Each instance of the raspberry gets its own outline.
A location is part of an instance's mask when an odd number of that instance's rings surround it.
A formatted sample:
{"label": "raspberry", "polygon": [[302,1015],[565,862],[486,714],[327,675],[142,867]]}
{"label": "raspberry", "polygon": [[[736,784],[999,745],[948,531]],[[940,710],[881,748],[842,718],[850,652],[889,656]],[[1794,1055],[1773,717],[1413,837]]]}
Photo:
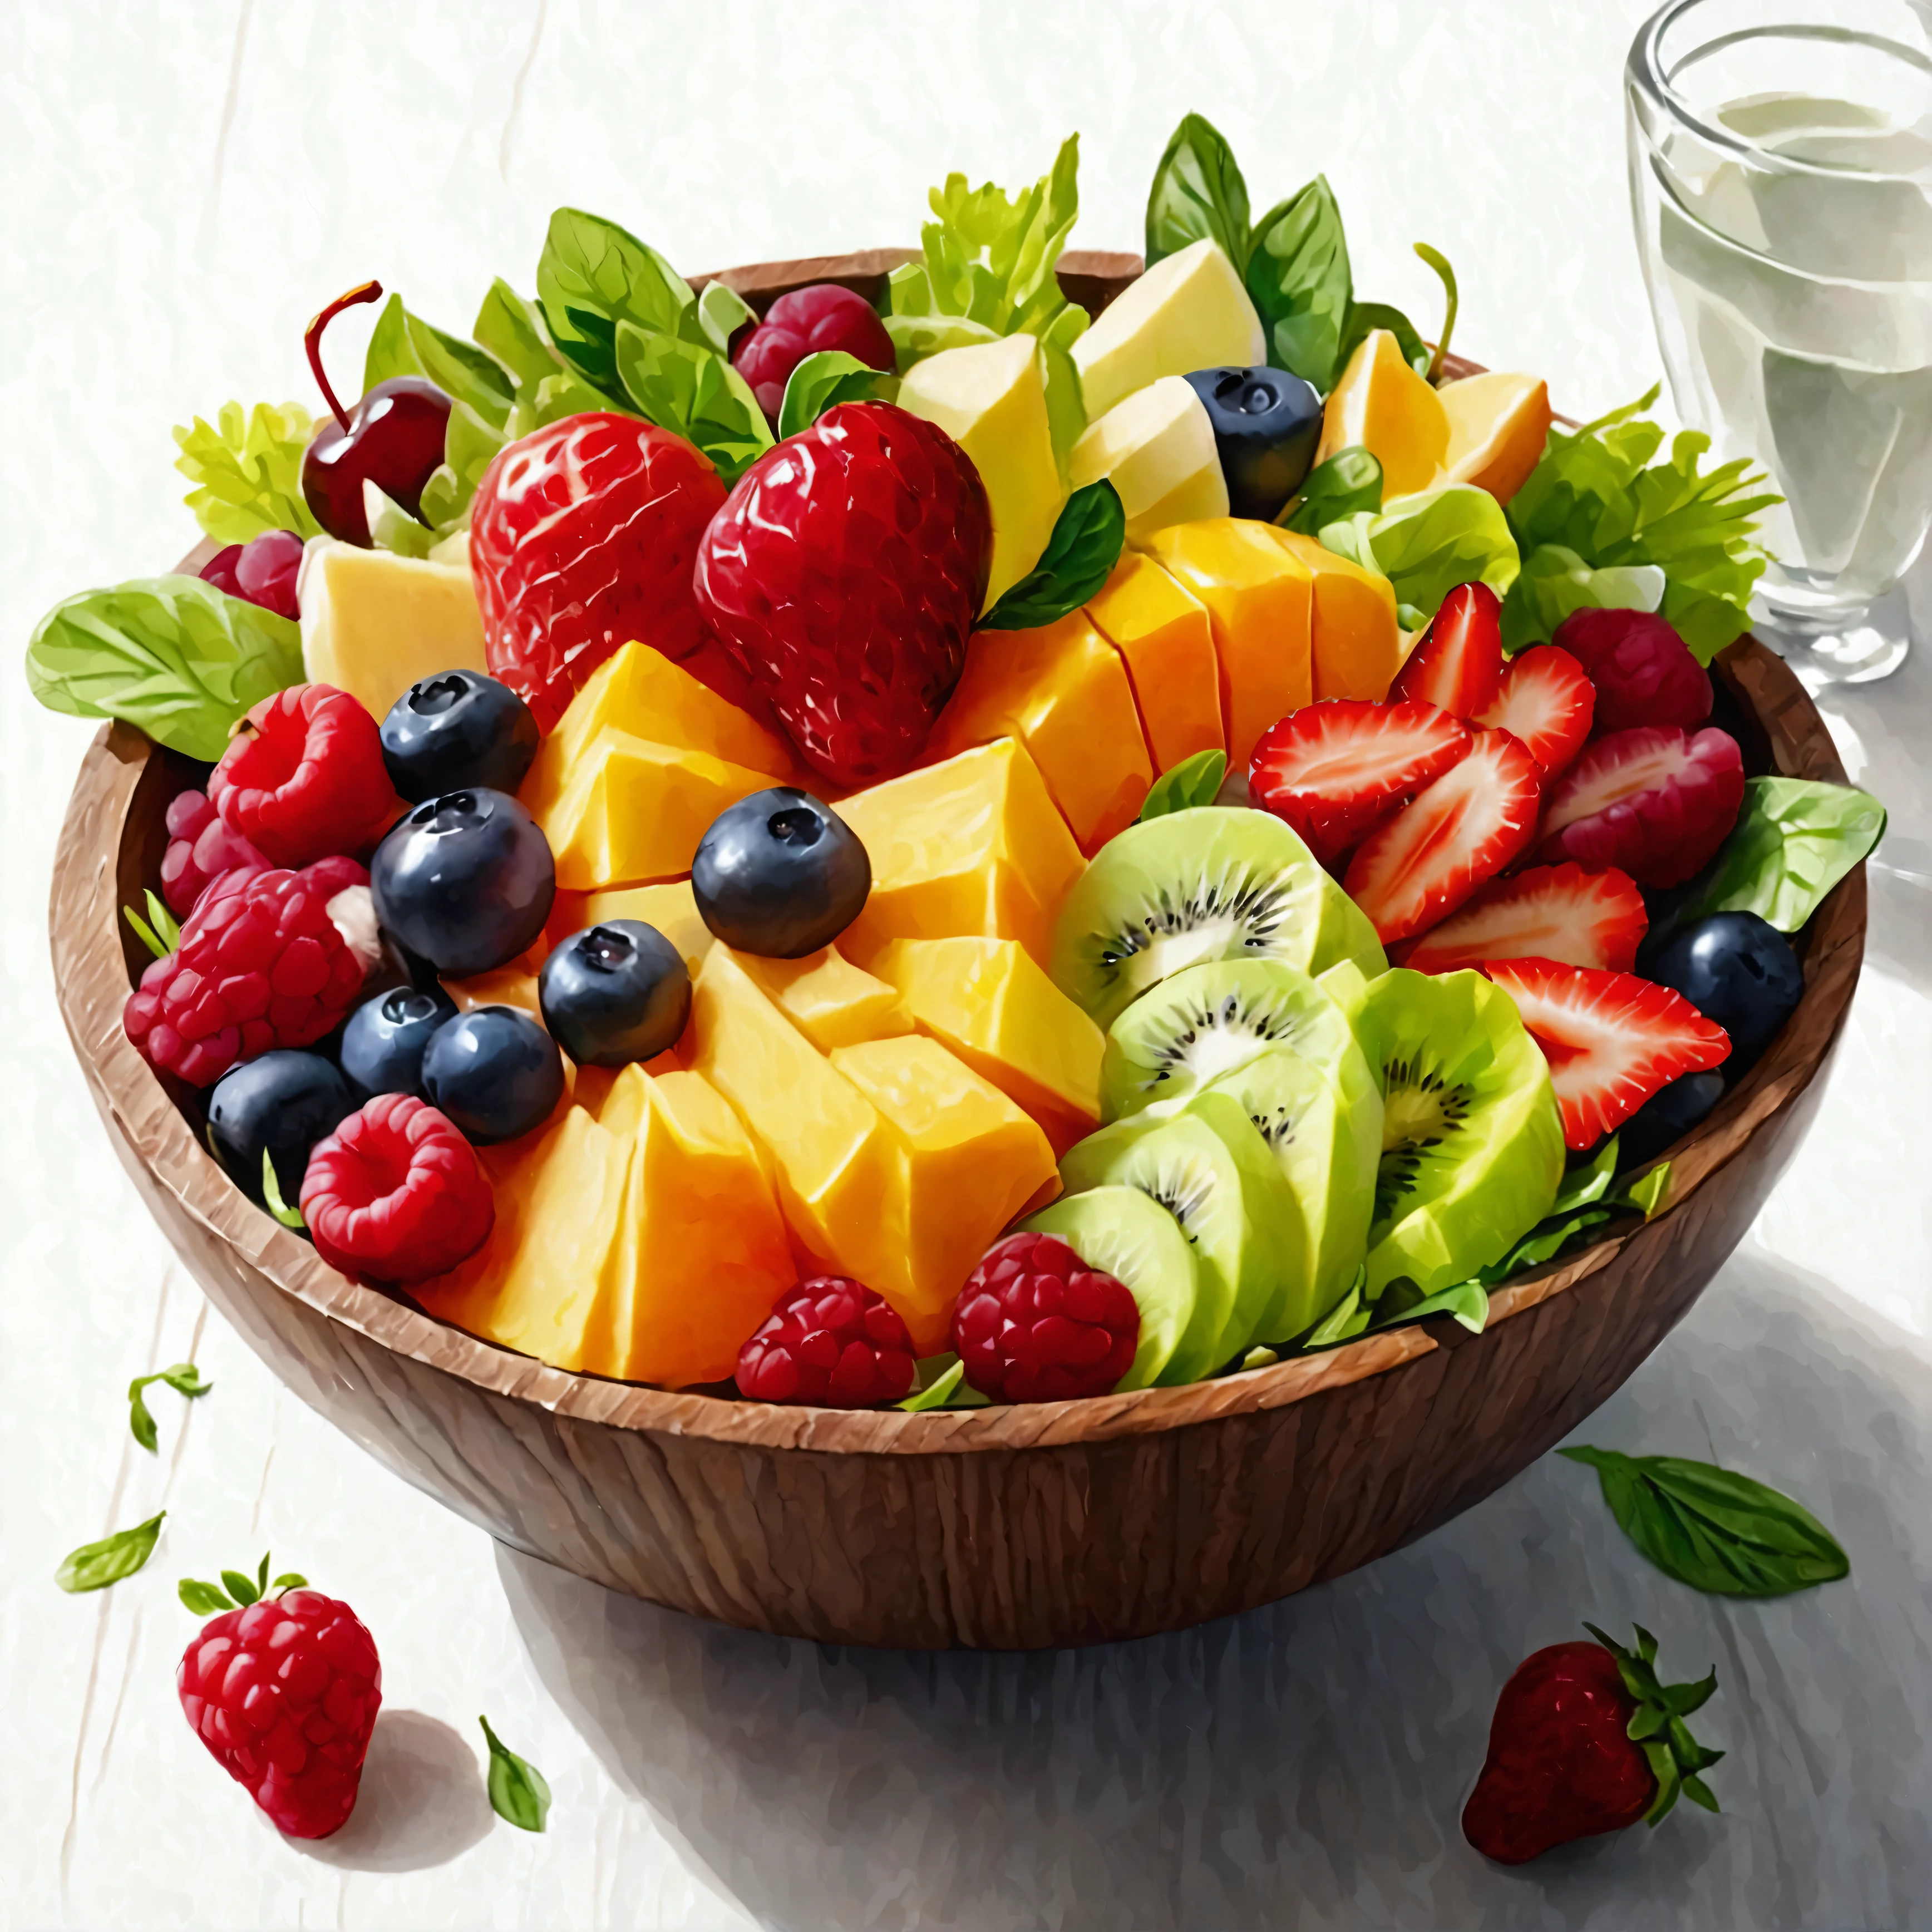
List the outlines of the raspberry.
{"label": "raspberry", "polygon": [[1660,616],[1630,610],[1583,608],[1573,613],[1557,627],[1552,641],[1579,661],[1595,687],[1594,734],[1599,737],[1639,726],[1675,727],[1693,730],[1709,716],[1714,700],[1711,680],[1673,627]]}
{"label": "raspberry", "polygon": [[200,576],[226,593],[253,603],[293,622],[299,618],[296,588],[304,550],[302,538],[290,530],[273,530],[259,536],[244,545],[231,544],[221,550],[202,567]]}
{"label": "raspberry", "polygon": [[849,1408],[867,1407],[898,1400],[910,1391],[916,1371],[912,1342],[901,1316],[878,1294],[848,1278],[828,1275],[806,1281],[783,1298],[741,1351],[736,1378],[741,1394],[753,1400]]}
{"label": "raspberry", "polygon": [[1689,879],[1712,857],[1734,825],[1742,801],[1744,781],[1739,747],[1725,732],[1712,728],[1690,735],[1678,728],[1646,727],[1613,734],[1592,742],[1554,787],[1547,799],[1538,857],[1548,863],[1574,860],[1588,871],[1621,870],[1641,886],[1666,887]]}
{"label": "raspberry", "polygon": [[491,1188],[472,1149],[446,1116],[411,1094],[377,1095],[311,1151],[301,1192],[300,1208],[317,1252],[331,1266],[350,1276],[387,1283],[418,1281],[451,1269],[483,1245],[494,1222]]}
{"label": "raspberry", "polygon": [[230,872],[206,891],[183,928],[177,951],[148,968],[124,1008],[123,1024],[130,1042],[156,1070],[172,1072],[195,1086],[208,1086],[232,1064],[274,1048],[306,1046],[330,1031],[352,1004],[364,982],[363,963],[328,916],[325,898],[299,873]]}
{"label": "raspberry", "polygon": [[1130,1290],[1114,1276],[1088,1267],[1067,1243],[1052,1235],[1022,1233],[1009,1236],[987,1251],[959,1297],[953,1318],[953,1342],[964,1364],[964,1380],[992,1400],[1017,1402],[1064,1400],[1110,1393],[1132,1364],[1140,1330],[1140,1311]]}
{"label": "raspberry", "polygon": [[232,742],[210,777],[207,794],[225,823],[277,865],[296,868],[323,856],[354,850],[371,842],[393,816],[398,806],[382,758],[376,722],[356,699],[326,684],[308,684],[285,689],[254,707],[247,720],[254,728]]}
{"label": "raspberry", "polygon": [[305,1587],[212,1617],[186,1648],[176,1673],[178,1696],[191,1727],[224,1768],[247,1789],[277,1828],[292,1838],[318,1838],[337,1830],[350,1815],[381,1696],[380,1664],[371,1635],[346,1604]]}
{"label": "raspberry", "polygon": [[302,868],[299,876],[327,904],[342,891],[358,886],[366,888],[370,885],[369,870],[356,860],[345,855],[330,855]]}
{"label": "raspberry", "polygon": [[797,364],[812,353],[841,350],[876,369],[889,371],[895,366],[895,345],[878,314],[862,296],[837,284],[822,284],[794,290],[775,301],[764,321],[738,344],[731,361],[752,389],[768,419],[776,427],[786,385]]}
{"label": "raspberry", "polygon": [[178,917],[187,918],[208,885],[229,871],[268,869],[268,861],[245,838],[227,829],[204,792],[189,790],[178,795],[168,807],[165,824],[171,838],[160,866],[160,885],[167,904]]}

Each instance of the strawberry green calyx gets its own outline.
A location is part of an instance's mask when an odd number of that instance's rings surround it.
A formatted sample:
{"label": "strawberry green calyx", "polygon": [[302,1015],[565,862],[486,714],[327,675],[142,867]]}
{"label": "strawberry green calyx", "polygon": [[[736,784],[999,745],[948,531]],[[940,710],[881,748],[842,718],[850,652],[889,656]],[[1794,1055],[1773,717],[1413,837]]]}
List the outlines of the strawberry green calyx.
{"label": "strawberry green calyx", "polygon": [[293,1571],[278,1574],[272,1582],[268,1577],[270,1554],[266,1551],[254,1578],[238,1570],[225,1570],[221,1572],[221,1586],[194,1579],[181,1579],[177,1592],[184,1606],[196,1616],[204,1616],[248,1606],[273,1594],[278,1596],[290,1590],[308,1587],[308,1579]]}
{"label": "strawberry green calyx", "polygon": [[1726,1754],[1698,1744],[1683,1720],[1707,1702],[1718,1687],[1715,1668],[1702,1680],[1668,1686],[1660,1682],[1654,1668],[1658,1640],[1641,1626],[1634,1626],[1637,1647],[1634,1652],[1618,1644],[1597,1625],[1586,1622],[1584,1628],[1615,1658],[1624,1687],[1638,1706],[1627,1726],[1627,1736],[1643,1750],[1657,1782],[1657,1792],[1642,1822],[1653,1828],[1670,1812],[1680,1793],[1714,1814],[1720,1809],[1717,1799],[1698,1774],[1720,1760]]}

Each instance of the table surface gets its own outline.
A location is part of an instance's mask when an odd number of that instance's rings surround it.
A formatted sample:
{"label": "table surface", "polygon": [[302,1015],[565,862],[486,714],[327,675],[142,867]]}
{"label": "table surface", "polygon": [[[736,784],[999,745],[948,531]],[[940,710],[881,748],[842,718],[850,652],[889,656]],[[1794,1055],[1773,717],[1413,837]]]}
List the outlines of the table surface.
{"label": "table surface", "polygon": [[[176,1264],[112,1157],[56,1016],[43,912],[58,824],[90,727],[36,709],[15,672],[0,692],[0,1268],[7,1321],[0,1358],[0,1925],[116,1926],[1894,1926],[1932,1922],[1932,1231],[1913,1132],[1932,1120],[1932,566],[1906,586],[1921,645],[1895,680],[1826,698],[1847,768],[1890,806],[1864,976],[1814,1130],[1744,1244],[1691,1314],[1579,1438],[1740,1467],[1804,1499],[1851,1552],[1850,1581],[1762,1605],[1703,1598],[1643,1566],[1610,1522],[1587,1471],[1552,1457],[1445,1528],[1362,1572],[1248,1617],[1144,1643],[1030,1657],[841,1652],[719,1629],[628,1601],[507,1552],[382,1471],[275,1383]],[[372,274],[459,329],[495,273],[528,290],[548,211],[574,202],[622,219],[688,270],[914,238],[925,187],[956,167],[1012,184],[1036,176],[1066,130],[1082,131],[1083,247],[1136,247],[1146,181],[1178,115],[1198,106],[1227,133],[1264,202],[1324,169],[1347,216],[1358,286],[1435,322],[1438,297],[1408,242],[1432,240],[1462,269],[1461,346],[1488,362],[1546,372],[1561,407],[1586,416],[1638,394],[1657,364],[1626,210],[1618,74],[1640,6],[1565,9],[1559,34],[1541,0],[958,5],[597,5],[587,0],[108,5],[16,0],[0,11],[0,632],[20,645],[47,605],[82,586],[151,572],[192,541],[168,426],[236,397],[312,398],[299,336],[323,300]],[[1577,1635],[1583,1618],[1654,1628],[1673,1674],[1720,1673],[1702,1729],[1729,1755],[1711,1778],[1724,1804],[1506,1874],[1472,1852],[1456,1827],[1501,1681],[1529,1649]],[[350,1825],[317,1844],[284,1841],[208,1760],[179,1716],[171,1674],[193,1625],[172,1587],[268,1548],[357,1606],[381,1645],[387,1701]],[[51,1574],[69,1547],[166,1509],[165,1534],[146,1571],[98,1596],[63,1596]],[[496,1821],[483,1798],[478,1713],[548,1776],[556,1806],[541,1838]],[[158,1456],[128,1436],[127,1378],[190,1357],[215,1384],[195,1404],[160,1390]],[[332,344],[346,387],[361,346],[352,316]]]}

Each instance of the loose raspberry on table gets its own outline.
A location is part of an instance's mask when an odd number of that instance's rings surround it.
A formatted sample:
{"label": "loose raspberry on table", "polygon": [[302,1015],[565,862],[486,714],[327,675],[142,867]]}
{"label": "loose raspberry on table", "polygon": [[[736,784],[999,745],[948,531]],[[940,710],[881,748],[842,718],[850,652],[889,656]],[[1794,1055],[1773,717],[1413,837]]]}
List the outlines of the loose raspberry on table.
{"label": "loose raspberry on table", "polygon": [[969,1384],[994,1400],[1021,1402],[1065,1400],[1108,1394],[1116,1387],[1132,1362],[1140,1332],[1140,1311],[1130,1290],[1114,1276],[1088,1266],[1069,1244],[1055,1236],[1022,1232],[1007,1237],[989,1250],[971,1276],[956,1306],[952,1338]]}
{"label": "loose raspberry on table", "polygon": [[248,713],[247,728],[229,746],[209,778],[207,793],[225,824],[278,865],[296,868],[327,856],[352,852],[370,844],[400,809],[383,761],[377,722],[355,698],[323,683],[294,686],[262,701]]}
{"label": "loose raspberry on table", "polygon": [[346,1604],[305,1587],[212,1617],[186,1648],[176,1673],[178,1696],[190,1726],[221,1766],[246,1788],[278,1829],[294,1838],[319,1838],[338,1829],[351,1814],[381,1696],[380,1662],[370,1634]]}
{"label": "loose raspberry on table", "polygon": [[847,1277],[826,1276],[807,1280],[782,1298],[741,1351],[736,1378],[741,1394],[755,1400],[839,1408],[863,1408],[897,1401],[910,1392],[916,1372],[913,1345],[901,1316],[876,1292]]}
{"label": "loose raspberry on table", "polygon": [[306,1046],[330,1031],[351,1006],[364,982],[364,964],[328,916],[326,898],[300,874],[271,870],[227,874],[206,890],[182,930],[178,950],[149,967],[124,1007],[123,1023],[129,1039],[151,1065],[199,1086],[209,1085],[232,1065],[274,1048]]}
{"label": "loose raspberry on table", "polygon": [[203,791],[189,790],[178,795],[168,806],[165,823],[170,839],[160,866],[160,881],[164,898],[178,918],[186,919],[208,886],[231,870],[268,870],[269,862],[249,841],[228,829]]}
{"label": "loose raspberry on table", "polygon": [[454,1267],[484,1244],[494,1222],[491,1186],[472,1148],[446,1116],[413,1095],[390,1094],[374,1096],[311,1150],[301,1192],[301,1211],[317,1252],[331,1266],[351,1276],[392,1285],[422,1280]]}

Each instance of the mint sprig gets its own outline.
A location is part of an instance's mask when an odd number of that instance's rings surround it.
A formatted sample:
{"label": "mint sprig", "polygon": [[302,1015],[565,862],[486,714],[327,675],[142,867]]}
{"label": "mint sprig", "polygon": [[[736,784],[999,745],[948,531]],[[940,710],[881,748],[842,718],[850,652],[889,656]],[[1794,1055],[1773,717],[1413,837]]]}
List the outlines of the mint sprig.
{"label": "mint sprig", "polygon": [[202,1380],[196,1365],[191,1362],[181,1362],[166,1369],[134,1378],[128,1386],[130,1431],[138,1444],[152,1453],[158,1450],[158,1428],[143,1396],[146,1389],[156,1382],[162,1382],[184,1397],[194,1400],[209,1392],[213,1385]]}
{"label": "mint sprig", "polygon": [[270,1553],[265,1552],[255,1578],[235,1570],[221,1570],[222,1586],[194,1579],[183,1578],[178,1582],[178,1594],[184,1606],[196,1616],[206,1616],[249,1606],[273,1592],[277,1594],[307,1586],[308,1580],[298,1573],[285,1572],[269,1580]]}

